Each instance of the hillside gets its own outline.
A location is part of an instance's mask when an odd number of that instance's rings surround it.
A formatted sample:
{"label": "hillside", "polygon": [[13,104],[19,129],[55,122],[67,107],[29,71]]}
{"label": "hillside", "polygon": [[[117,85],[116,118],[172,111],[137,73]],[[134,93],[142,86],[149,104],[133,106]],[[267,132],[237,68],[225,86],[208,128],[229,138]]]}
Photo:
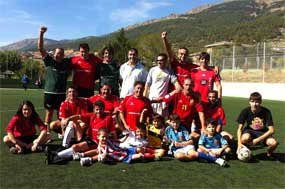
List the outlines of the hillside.
{"label": "hillside", "polygon": [[[172,14],[164,18],[152,20],[139,24],[126,27],[125,32],[126,36],[135,44],[140,44],[148,36],[157,36],[154,38],[159,38],[161,31],[168,31],[172,43],[176,46],[186,46],[190,48],[190,50],[196,52],[206,45],[212,43],[219,41],[234,41],[238,43],[245,43],[249,44],[255,42],[267,40],[280,40],[284,39],[284,33],[285,29],[284,22],[285,0],[278,1],[268,0],[243,0],[239,1],[227,1],[223,3],[215,5],[207,5],[188,11],[184,14]],[[84,42],[88,42],[93,50],[102,48],[103,45],[108,43],[114,39],[117,33],[118,32],[113,33],[98,37],[88,37],[75,40],[63,41],[58,41],[54,43],[47,44],[48,48],[53,48],[57,46],[65,48],[70,48],[77,49],[79,43]],[[35,49],[35,44],[30,43],[26,46],[17,46],[18,50]],[[15,43],[13,47],[16,47]]]}

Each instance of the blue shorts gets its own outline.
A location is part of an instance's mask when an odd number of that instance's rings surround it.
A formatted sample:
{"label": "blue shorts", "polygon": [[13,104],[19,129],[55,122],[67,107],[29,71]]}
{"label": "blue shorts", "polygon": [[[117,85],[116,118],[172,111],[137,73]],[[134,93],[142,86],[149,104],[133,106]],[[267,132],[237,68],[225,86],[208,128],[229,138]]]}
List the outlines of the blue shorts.
{"label": "blue shorts", "polygon": [[123,160],[124,163],[128,163],[129,164],[130,163],[132,159],[132,155],[135,154],[136,154],[136,148],[134,147],[130,148],[128,148],[126,149],[127,153],[127,155]]}

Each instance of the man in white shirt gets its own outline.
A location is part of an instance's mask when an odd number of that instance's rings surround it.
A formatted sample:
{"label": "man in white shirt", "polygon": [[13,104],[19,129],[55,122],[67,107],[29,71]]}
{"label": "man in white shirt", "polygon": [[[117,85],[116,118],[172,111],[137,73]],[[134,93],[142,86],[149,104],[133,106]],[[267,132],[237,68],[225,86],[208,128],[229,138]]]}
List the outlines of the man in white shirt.
{"label": "man in white shirt", "polygon": [[132,94],[134,89],[134,84],[136,81],[140,81],[145,82],[148,74],[143,65],[143,64],[138,61],[138,53],[137,49],[133,48],[131,48],[128,52],[128,61],[121,66],[120,69],[120,76],[122,80],[122,85],[120,94],[120,98],[124,98],[127,96]]}

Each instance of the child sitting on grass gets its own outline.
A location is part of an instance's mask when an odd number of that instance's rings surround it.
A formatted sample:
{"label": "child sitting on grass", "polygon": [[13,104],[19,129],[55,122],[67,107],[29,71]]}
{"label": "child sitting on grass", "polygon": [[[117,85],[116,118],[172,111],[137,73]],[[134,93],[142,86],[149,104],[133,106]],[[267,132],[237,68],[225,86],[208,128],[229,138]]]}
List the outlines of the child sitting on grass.
{"label": "child sitting on grass", "polygon": [[155,148],[162,148],[164,132],[165,128],[165,124],[164,119],[161,115],[157,114],[156,113],[153,117],[152,124],[149,124],[147,127],[147,133],[148,143],[148,147]]}
{"label": "child sitting on grass", "polygon": [[225,160],[224,160],[231,151],[227,142],[227,140],[222,137],[221,134],[216,132],[216,128],[218,123],[214,120],[210,118],[206,120],[207,127],[206,125],[206,133],[201,135],[200,139],[199,140],[199,145],[198,152],[202,152],[209,156],[208,157],[202,159],[206,159],[211,162],[214,162],[222,166],[225,166],[226,164]]}
{"label": "child sitting on grass", "polygon": [[[27,100],[22,102],[19,107],[15,115],[13,116],[6,129],[7,135],[3,137],[3,142],[10,148],[10,152],[16,154],[20,154],[29,151],[35,152],[36,151],[40,151],[43,149],[42,146],[44,144],[50,139],[47,134],[47,128],[35,110],[34,106],[31,102]],[[39,135],[40,136],[36,135],[36,130],[35,126],[37,126],[40,131]]]}
{"label": "child sitting on grass", "polygon": [[146,160],[159,160],[164,154],[164,150],[162,149],[156,149],[148,147],[148,143],[146,133],[146,127],[143,123],[139,123],[138,125],[137,123],[137,128],[134,135],[132,132],[130,132],[126,133],[124,137],[120,139],[121,143],[118,145],[122,148],[127,150],[129,155],[128,159],[123,162],[127,163],[131,163],[132,160],[139,160],[137,159]]}

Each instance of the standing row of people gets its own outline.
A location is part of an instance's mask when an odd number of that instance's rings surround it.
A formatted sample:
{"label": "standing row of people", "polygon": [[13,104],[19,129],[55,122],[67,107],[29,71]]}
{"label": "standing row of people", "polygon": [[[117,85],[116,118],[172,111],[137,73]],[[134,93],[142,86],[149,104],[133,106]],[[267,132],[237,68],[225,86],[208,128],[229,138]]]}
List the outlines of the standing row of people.
{"label": "standing row of people", "polygon": [[[163,117],[169,116],[169,110],[180,118],[172,118],[185,126],[193,143],[197,144],[200,138],[200,135],[206,133],[208,124],[205,123],[206,118],[212,118],[217,123],[213,124],[216,131],[227,137],[230,142],[234,137],[221,129],[225,122],[225,115],[221,106],[222,90],[219,74],[214,68],[209,67],[209,63],[210,57],[208,53],[201,53],[199,60],[200,67],[187,61],[188,49],[184,47],[178,49],[178,54],[177,58],[175,57],[170,44],[167,38],[167,33],[163,32],[161,36],[168,55],[161,53],[156,58],[157,66],[152,68],[148,73],[138,59],[138,52],[134,47],[128,51],[128,61],[119,68],[116,63],[112,60],[113,50],[110,48],[103,49],[103,57],[99,58],[89,53],[89,48],[87,44],[80,44],[79,48],[80,52],[80,56],[76,56],[69,59],[64,58],[64,50],[59,48],[55,50],[54,57],[50,56],[43,47],[43,37],[48,28],[42,27],[40,30],[40,34],[38,46],[46,66],[46,81],[44,93],[44,102],[46,110],[45,124],[63,135],[63,147],[67,148],[71,146],[70,139],[75,138],[76,142],[80,142],[85,136],[87,128],[93,129],[92,125],[95,124],[92,115],[101,109],[92,106],[92,103],[100,101],[104,103],[104,112],[110,116],[113,114],[118,128],[124,131],[136,132],[138,124],[147,117],[152,118],[153,113],[157,113]],[[71,70],[73,71],[73,84],[77,87],[72,87],[68,88],[67,98],[65,99],[66,80]],[[93,96],[95,79],[99,79],[101,87],[101,94]],[[53,110],[60,110],[59,120],[49,125],[52,119]],[[120,92],[120,101],[118,96],[112,96],[111,91],[116,95],[119,95],[119,85],[118,81],[119,75],[122,80],[122,84]],[[167,59],[170,61],[171,69],[166,66]],[[218,91],[212,91],[215,84]],[[93,112],[89,117],[88,114],[93,107]],[[266,139],[269,135],[268,132],[262,139]],[[77,97],[91,97],[88,99],[82,99]],[[96,138],[98,134],[91,134]],[[114,119],[111,123],[115,126]]]}

